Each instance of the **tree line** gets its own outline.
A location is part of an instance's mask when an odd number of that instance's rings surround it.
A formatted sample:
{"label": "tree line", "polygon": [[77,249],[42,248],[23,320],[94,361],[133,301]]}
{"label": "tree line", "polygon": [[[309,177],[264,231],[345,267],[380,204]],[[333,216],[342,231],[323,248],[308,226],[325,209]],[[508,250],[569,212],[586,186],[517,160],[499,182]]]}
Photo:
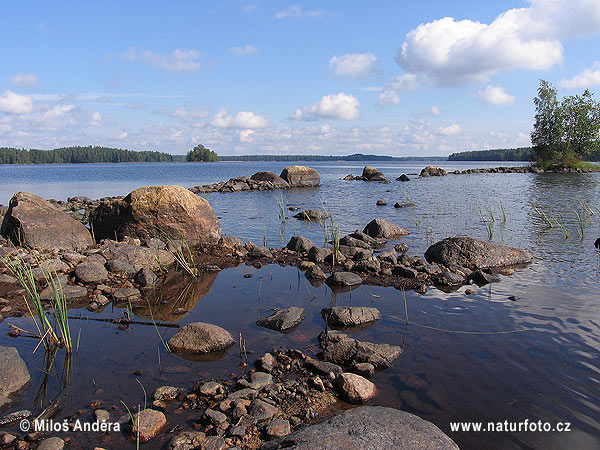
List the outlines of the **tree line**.
{"label": "tree line", "polygon": [[5,148],[0,148],[0,164],[49,164],[72,163],[109,163],[132,162],[172,162],[173,158],[170,154],[154,151],[136,151],[105,147],[97,146],[74,146],[48,150]]}
{"label": "tree line", "polygon": [[532,147],[519,147],[521,148],[498,149],[460,152],[449,155],[448,160],[451,161],[530,161],[534,154],[534,151]]}

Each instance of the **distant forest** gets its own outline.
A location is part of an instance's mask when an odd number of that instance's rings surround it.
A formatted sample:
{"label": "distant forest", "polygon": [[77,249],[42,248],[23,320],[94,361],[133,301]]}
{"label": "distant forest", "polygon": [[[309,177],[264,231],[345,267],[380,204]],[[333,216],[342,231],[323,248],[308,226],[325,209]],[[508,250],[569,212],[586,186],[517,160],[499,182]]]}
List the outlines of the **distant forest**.
{"label": "distant forest", "polygon": [[67,147],[50,150],[40,150],[34,149],[30,150],[11,148],[0,148],[0,164],[37,164],[70,163],[108,163],[131,162],[171,162],[174,160],[172,155],[155,151],[137,151],[127,150],[97,146],[76,146],[72,147]]}
{"label": "distant forest", "polygon": [[219,161],[238,161],[242,162],[253,161],[338,161],[416,161],[422,160],[437,161],[444,161],[448,158],[441,156],[411,157],[398,157],[375,155],[353,154],[344,156],[322,155],[248,155],[226,156],[219,156]]}
{"label": "distant forest", "polygon": [[529,161],[534,153],[532,147],[524,147],[520,148],[501,149],[474,151],[469,151],[451,154],[448,158],[449,161]]}

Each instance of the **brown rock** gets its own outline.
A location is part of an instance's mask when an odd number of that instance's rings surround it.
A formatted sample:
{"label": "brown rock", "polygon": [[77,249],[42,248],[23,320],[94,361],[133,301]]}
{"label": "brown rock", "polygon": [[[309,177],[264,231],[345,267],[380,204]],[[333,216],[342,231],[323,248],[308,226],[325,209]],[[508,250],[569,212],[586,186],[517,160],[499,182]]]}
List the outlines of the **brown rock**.
{"label": "brown rock", "polygon": [[351,403],[362,404],[373,398],[377,395],[377,390],[374,384],[365,378],[359,375],[351,373],[344,373],[336,379],[335,385],[340,395],[346,400]]}
{"label": "brown rock", "polygon": [[146,409],[133,415],[132,433],[134,438],[137,438],[139,432],[140,443],[146,442],[157,436],[167,424],[166,416],[162,412],[151,409]]}
{"label": "brown rock", "polygon": [[85,249],[92,245],[91,235],[85,226],[60,210],[45,200],[33,194],[26,192],[18,192],[11,198],[8,211],[5,215],[0,228],[0,234],[11,240],[16,245],[24,244],[29,247],[39,247],[50,250],[55,249],[76,251]]}
{"label": "brown rock", "polygon": [[179,186],[149,186],[135,190],[121,200],[114,200],[103,202],[90,214],[90,222],[93,226],[95,234],[97,239],[114,239],[115,235],[120,239],[127,236],[145,239],[152,237],[167,237],[173,239],[183,239],[190,245],[194,245],[204,242],[217,242],[221,236],[221,227],[212,209],[206,200]]}
{"label": "brown rock", "polygon": [[232,346],[235,342],[229,333],[222,328],[212,324],[197,322],[186,325],[180,330],[170,339],[168,343],[171,350],[187,353],[201,354],[222,351]]}
{"label": "brown rock", "polygon": [[292,187],[310,187],[319,186],[320,182],[320,177],[318,173],[315,169],[304,166],[297,165],[295,166],[287,167],[282,172],[280,176],[283,179]]}
{"label": "brown rock", "polygon": [[371,237],[376,238],[384,238],[388,239],[392,238],[406,235],[411,234],[406,230],[399,226],[392,224],[386,220],[381,218],[377,218],[368,223],[363,231],[365,233]]}

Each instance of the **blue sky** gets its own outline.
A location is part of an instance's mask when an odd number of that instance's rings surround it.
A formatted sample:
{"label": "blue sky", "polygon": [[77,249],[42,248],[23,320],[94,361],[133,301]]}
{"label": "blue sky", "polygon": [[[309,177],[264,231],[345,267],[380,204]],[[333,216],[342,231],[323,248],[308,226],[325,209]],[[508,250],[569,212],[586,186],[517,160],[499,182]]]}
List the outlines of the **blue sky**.
{"label": "blue sky", "polygon": [[339,154],[364,153],[403,156],[446,155],[454,151],[529,146],[534,98],[540,77],[558,86],[560,96],[580,93],[587,88],[595,93],[600,83],[600,3],[596,0],[467,1],[298,2],[237,0],[193,1],[101,1],[97,2],[41,1],[3,2],[0,77],[0,146],[48,149],[68,145],[101,145],[140,150],[148,149],[183,154],[200,142],[220,154]]}

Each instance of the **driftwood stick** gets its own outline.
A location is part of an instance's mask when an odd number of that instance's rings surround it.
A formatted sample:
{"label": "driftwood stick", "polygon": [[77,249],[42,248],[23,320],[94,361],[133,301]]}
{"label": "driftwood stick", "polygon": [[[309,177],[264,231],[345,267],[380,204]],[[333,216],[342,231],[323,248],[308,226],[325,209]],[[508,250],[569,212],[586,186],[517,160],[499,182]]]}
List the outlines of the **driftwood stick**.
{"label": "driftwood stick", "polygon": [[140,325],[148,325],[160,327],[176,328],[180,328],[180,324],[160,323],[156,323],[148,321],[142,321],[130,320],[123,318],[114,319],[100,318],[78,317],[73,317],[69,316],[69,319],[78,320],[84,320],[104,322],[118,324],[123,324],[127,325],[131,324]]}

